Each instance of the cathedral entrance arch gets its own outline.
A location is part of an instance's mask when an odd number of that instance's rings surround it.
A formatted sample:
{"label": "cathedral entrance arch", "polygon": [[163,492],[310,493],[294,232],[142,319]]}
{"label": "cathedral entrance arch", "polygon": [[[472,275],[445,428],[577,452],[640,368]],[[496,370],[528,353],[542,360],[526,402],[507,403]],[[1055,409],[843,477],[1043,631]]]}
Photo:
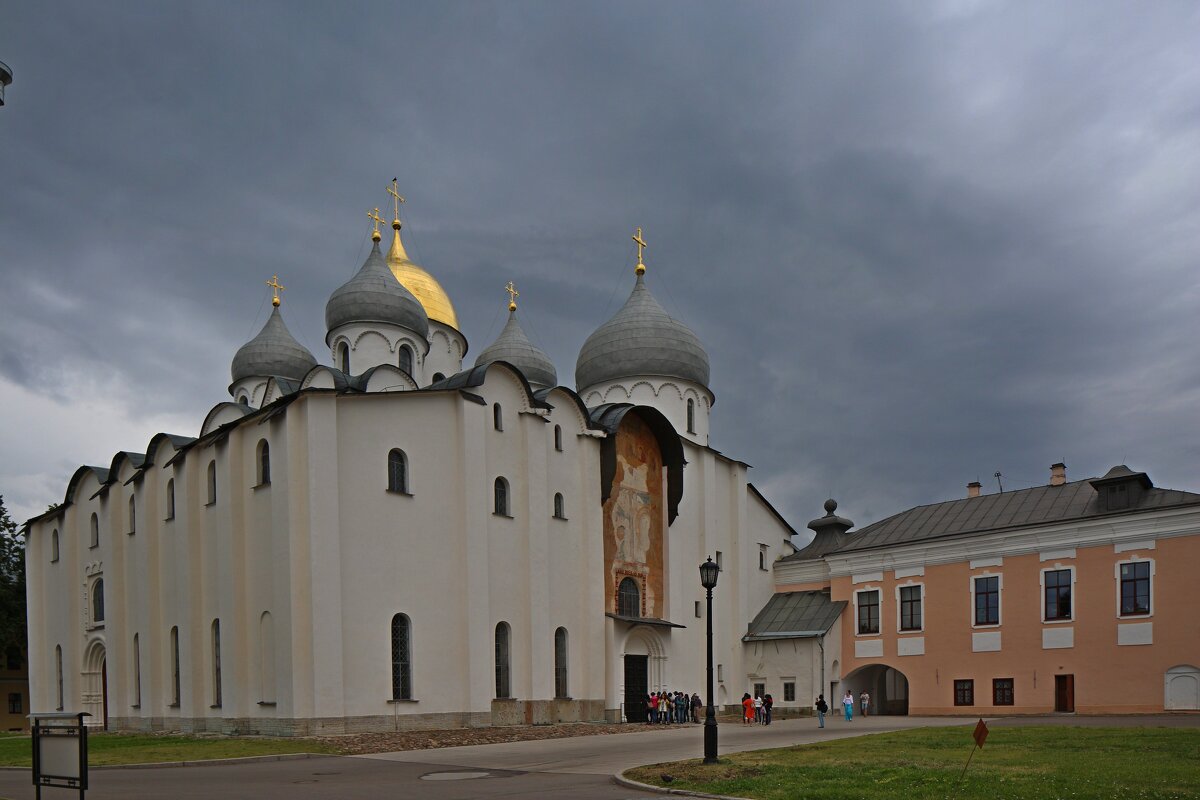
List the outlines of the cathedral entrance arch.
{"label": "cathedral entrance arch", "polygon": [[91,715],[87,724],[108,729],[108,709],[106,651],[102,640],[96,639],[90,643],[84,653],[81,697],[83,710]]}
{"label": "cathedral entrance arch", "polygon": [[623,687],[622,691],[625,719],[630,722],[645,722],[647,714],[646,699],[650,692],[662,690],[665,677],[665,649],[658,632],[645,626],[638,626],[628,632],[621,655]]}
{"label": "cathedral entrance arch", "polygon": [[882,664],[873,664],[856,669],[845,677],[839,684],[837,696],[829,701],[831,708],[840,709],[842,697],[847,690],[851,691],[855,700],[855,714],[861,713],[859,701],[862,692],[866,691],[870,698],[869,715],[908,715],[908,681],[903,673],[889,666]]}

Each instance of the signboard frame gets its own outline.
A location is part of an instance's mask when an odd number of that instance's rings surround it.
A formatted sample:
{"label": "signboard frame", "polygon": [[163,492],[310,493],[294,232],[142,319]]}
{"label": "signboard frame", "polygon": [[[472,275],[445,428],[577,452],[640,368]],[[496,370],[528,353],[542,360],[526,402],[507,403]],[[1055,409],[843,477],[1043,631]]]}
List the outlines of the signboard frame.
{"label": "signboard frame", "polygon": [[[88,787],[87,730],[83,719],[91,715],[86,712],[50,712],[30,714],[32,735],[32,778],[37,800],[41,799],[42,787],[77,789],[82,800]],[[61,753],[50,759],[42,749],[70,750],[73,744],[76,754],[67,753],[64,760]],[[76,767],[73,774],[63,772],[63,764]]]}

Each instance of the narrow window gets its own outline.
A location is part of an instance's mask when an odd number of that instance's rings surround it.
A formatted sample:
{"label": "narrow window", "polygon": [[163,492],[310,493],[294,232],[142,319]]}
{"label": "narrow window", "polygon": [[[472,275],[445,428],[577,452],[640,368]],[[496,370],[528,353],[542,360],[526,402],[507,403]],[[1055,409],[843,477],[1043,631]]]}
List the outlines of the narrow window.
{"label": "narrow window", "polygon": [[901,614],[900,627],[901,631],[917,631],[922,629],[922,586],[902,586],[900,590],[900,608]]}
{"label": "narrow window", "polygon": [[435,383],[439,382],[445,379],[445,375],[439,372],[435,372],[433,376],[432,382]]}
{"label": "narrow window", "polygon": [[511,698],[510,665],[510,629],[507,623],[499,622],[495,630],[495,686],[497,699]]}
{"label": "narrow window", "polygon": [[263,439],[258,442],[258,486],[270,485],[271,481],[271,477],[269,444],[267,440]]}
{"label": "narrow window", "polygon": [[249,405],[248,397],[244,394],[240,394],[238,398],[238,403],[242,405]]}
{"label": "narrow window", "polygon": [[170,705],[173,707],[179,707],[181,696],[179,640],[178,626],[173,626],[170,631],[169,639],[172,676],[172,697]]}
{"label": "narrow window", "polygon": [[101,578],[95,581],[92,588],[92,600],[93,622],[98,623],[103,622],[105,618],[104,595],[104,580]]}
{"label": "narrow window", "polygon": [[975,625],[995,625],[1000,623],[1000,581],[999,576],[986,576],[974,578],[975,600]]}
{"label": "narrow window", "polygon": [[1072,572],[1069,568],[1060,570],[1049,570],[1044,573],[1045,589],[1044,620],[1068,620],[1072,618],[1071,586]]}
{"label": "narrow window", "polygon": [[135,497],[131,495],[128,504],[128,534],[133,536],[136,532],[136,508]]}
{"label": "narrow window", "polygon": [[1120,564],[1121,616],[1147,615],[1150,613],[1150,561]]}
{"label": "narrow window", "polygon": [[61,711],[64,709],[64,679],[63,668],[62,649],[60,645],[56,645],[55,652],[56,686],[56,710]]}
{"label": "narrow window", "polygon": [[694,615],[696,619],[702,618],[702,608],[701,601],[694,601]]}
{"label": "narrow window", "polygon": [[403,614],[395,614],[391,620],[392,700],[411,700],[413,696],[412,692],[411,657],[411,624],[409,618]]}
{"label": "narrow window", "polygon": [[1014,680],[1011,678],[998,678],[993,680],[993,705],[1000,706],[1010,706],[1014,705]]}
{"label": "narrow window", "polygon": [[565,519],[564,504],[563,494],[559,493],[554,494],[553,507],[553,517],[560,519]]}
{"label": "narrow window", "polygon": [[764,545],[760,545],[759,554],[759,569],[762,571],[768,571],[766,559],[767,557],[767,547]]}
{"label": "narrow window", "polygon": [[220,628],[219,619],[214,619],[211,626],[213,697],[212,707],[217,708],[221,707],[222,703],[221,645]]}
{"label": "narrow window", "polygon": [[857,628],[859,634],[879,634],[879,590],[873,590],[857,592],[857,608],[858,624]]}
{"label": "narrow window", "polygon": [[494,429],[497,431],[503,431],[503,424],[502,409],[499,403],[495,403],[493,406],[493,417]]}
{"label": "narrow window", "polygon": [[568,635],[565,628],[559,626],[554,633],[554,666],[555,698],[569,698],[568,683]]}
{"label": "narrow window", "polygon": [[687,399],[687,432],[691,433],[695,433],[695,405],[693,399]]}
{"label": "narrow window", "polygon": [[509,516],[509,512],[508,483],[503,477],[499,477],[495,480],[494,489],[494,513],[498,515]]}
{"label": "narrow window", "polygon": [[350,355],[348,345],[344,342],[338,346],[338,362],[340,370],[346,375],[350,375]]}
{"label": "narrow window", "polygon": [[622,579],[618,587],[617,610],[617,615],[628,617],[641,617],[640,592],[638,584],[633,578],[627,577]]}
{"label": "narrow window", "polygon": [[166,509],[167,513],[166,520],[171,520],[175,518],[175,489],[173,478],[167,480],[166,489]]}
{"label": "narrow window", "polygon": [[22,714],[22,695],[19,693],[8,693],[8,714]]}
{"label": "narrow window", "polygon": [[784,695],[784,702],[795,702],[795,682],[788,681],[783,683]]}
{"label": "narrow window", "polygon": [[53,529],[51,537],[51,563],[59,561],[60,554],[59,547],[59,533],[57,529]]}
{"label": "narrow window", "polygon": [[275,655],[273,621],[270,611],[266,611],[260,617],[260,703],[271,705],[275,703]]}
{"label": "narrow window", "polygon": [[973,685],[973,680],[954,680],[954,706],[974,706]]}
{"label": "narrow window", "polygon": [[209,463],[207,470],[207,494],[208,498],[207,503],[209,506],[216,504],[217,494],[216,469],[215,460]]}
{"label": "narrow window", "polygon": [[398,365],[401,370],[411,375],[413,368],[413,352],[407,345],[403,345],[399,348],[398,355]]}
{"label": "narrow window", "polygon": [[723,555],[721,551],[715,551],[715,559],[714,559],[719,571],[723,571]]}
{"label": "narrow window", "polygon": [[89,548],[97,548],[99,544],[99,532],[98,517],[96,513],[93,513],[90,518],[90,535]]}
{"label": "narrow window", "polygon": [[140,708],[141,702],[141,683],[140,660],[140,647],[139,634],[135,633],[133,637],[133,650],[132,654],[133,670],[134,708]]}
{"label": "narrow window", "polygon": [[723,664],[718,662],[717,669],[717,678],[718,682],[724,682]]}
{"label": "narrow window", "polygon": [[560,425],[554,425],[554,447],[556,451],[561,452],[563,451],[562,435],[562,430]]}
{"label": "narrow window", "polygon": [[408,494],[408,468],[406,455],[402,450],[392,449],[388,456],[388,491]]}

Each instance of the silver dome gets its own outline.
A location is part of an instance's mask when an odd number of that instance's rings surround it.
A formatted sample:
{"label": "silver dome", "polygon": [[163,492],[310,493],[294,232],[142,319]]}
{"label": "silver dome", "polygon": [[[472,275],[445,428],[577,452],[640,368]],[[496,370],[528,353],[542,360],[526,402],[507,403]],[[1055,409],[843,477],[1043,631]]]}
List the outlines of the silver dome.
{"label": "silver dome", "polygon": [[576,385],[579,390],[601,383],[640,375],[672,377],[688,380],[707,387],[710,373],[708,357],[695,334],[683,324],[671,318],[650,293],[643,276],[639,275],[632,293],[623,307],[587,339],[580,352],[576,367]]}
{"label": "silver dome", "polygon": [[553,363],[545,353],[530,342],[517,321],[515,309],[510,311],[507,323],[495,342],[479,354],[475,362],[477,366],[499,361],[506,361],[521,371],[532,386],[539,388],[547,388],[557,386],[557,374]]}
{"label": "silver dome", "polygon": [[268,320],[258,335],[241,347],[234,356],[231,367],[231,375],[234,383],[249,377],[269,377],[274,376],[300,380],[317,364],[315,357],[291,335],[283,320],[278,307],[274,307]]}
{"label": "silver dome", "polygon": [[347,323],[375,322],[392,324],[417,332],[425,339],[428,335],[428,317],[420,303],[396,278],[384,260],[378,241],[375,241],[369,254],[360,270],[346,283],[333,292],[326,306],[327,343],[330,332]]}

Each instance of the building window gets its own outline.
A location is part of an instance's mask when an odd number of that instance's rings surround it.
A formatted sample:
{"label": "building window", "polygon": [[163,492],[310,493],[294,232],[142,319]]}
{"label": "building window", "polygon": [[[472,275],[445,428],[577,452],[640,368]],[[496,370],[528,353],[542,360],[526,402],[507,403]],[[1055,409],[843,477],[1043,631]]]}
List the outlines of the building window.
{"label": "building window", "polygon": [[275,704],[275,654],[273,624],[273,620],[269,611],[264,611],[260,618],[260,693],[260,703],[267,704]]}
{"label": "building window", "polygon": [[998,678],[993,680],[993,705],[998,706],[1010,706],[1014,705],[1014,682],[1012,678]]}
{"label": "building window", "polygon": [[19,714],[23,713],[22,702],[22,695],[19,693],[8,693],[8,714]]}
{"label": "building window", "polygon": [[270,485],[271,481],[271,477],[269,444],[267,440],[263,439],[258,442],[257,464],[258,462],[258,486]]}
{"label": "building window", "polygon": [[1120,615],[1126,616],[1149,615],[1151,610],[1150,598],[1151,582],[1151,563],[1147,561],[1120,564]]}
{"label": "building window", "polygon": [[173,478],[167,480],[166,489],[166,512],[167,510],[166,520],[171,520],[175,518],[175,489]]}
{"label": "building window", "polygon": [[900,587],[899,591],[900,607],[900,631],[920,631],[923,625],[922,606],[922,593],[923,587],[918,585]]}
{"label": "building window", "polygon": [[181,700],[179,633],[177,626],[172,626],[169,637],[172,688],[171,707],[179,707]]}
{"label": "building window", "polygon": [[438,372],[434,373],[432,381],[435,383],[439,382],[445,379],[445,374]]}
{"label": "building window", "polygon": [[758,562],[759,562],[759,569],[762,571],[767,571],[766,558],[767,553],[765,547],[760,546]]}
{"label": "building window", "polygon": [[507,623],[499,622],[495,630],[495,686],[497,699],[506,699],[511,697],[510,654],[510,629]]}
{"label": "building window", "polygon": [[695,618],[702,618],[702,608],[701,601],[694,601],[694,614]]}
{"label": "building window", "polygon": [[499,403],[495,403],[493,406],[493,423],[495,431],[503,431],[503,418],[502,409]]}
{"label": "building window", "polygon": [[1129,505],[1129,493],[1126,485],[1122,484],[1108,487],[1107,496],[1107,509],[1111,511],[1127,509]]}
{"label": "building window", "polygon": [[59,533],[57,529],[53,529],[51,536],[51,563],[59,561],[60,556]]}
{"label": "building window", "polygon": [[785,681],[783,684],[784,702],[795,702],[795,682],[791,681]]}
{"label": "building window", "polygon": [[338,346],[338,360],[339,368],[345,375],[350,375],[350,354],[348,344],[344,342]]}
{"label": "building window", "polygon": [[413,696],[412,689],[411,640],[411,622],[405,614],[396,614],[391,619],[392,700],[411,700]]}
{"label": "building window", "polygon": [[105,618],[104,597],[104,582],[102,578],[96,580],[93,585],[91,594],[92,604],[92,618],[94,623],[99,623],[103,622]]}
{"label": "building window", "polygon": [[719,571],[723,571],[723,555],[721,551],[715,551],[715,556],[714,561],[717,566]]}
{"label": "building window", "polygon": [[879,633],[880,594],[878,590],[869,590],[856,593],[857,616],[858,620],[857,630],[859,635]]}
{"label": "building window", "polygon": [[562,434],[562,430],[560,425],[554,425],[554,447],[556,451],[561,452],[563,451]]}
{"label": "building window", "polygon": [[248,397],[244,394],[240,394],[237,401],[239,404],[248,406],[249,402]]}
{"label": "building window", "polygon": [[133,536],[136,532],[136,506],[135,497],[131,495],[128,504],[128,534]]}
{"label": "building window", "polygon": [[56,699],[57,701],[56,710],[61,711],[64,709],[64,679],[62,653],[62,649],[60,645],[56,645],[55,652],[56,686]]}
{"label": "building window", "polygon": [[392,449],[388,456],[388,491],[406,494],[408,493],[408,467],[406,454],[401,449]]}
{"label": "building window", "polygon": [[553,517],[560,519],[565,519],[564,504],[563,494],[559,493],[554,494],[553,507]]}
{"label": "building window", "polygon": [[97,548],[99,544],[99,530],[98,517],[96,513],[92,513],[90,520],[90,533],[89,548]]}
{"label": "building window", "polygon": [[212,505],[216,504],[217,496],[216,465],[214,460],[209,463],[207,470],[207,505]]}
{"label": "building window", "polygon": [[494,513],[498,515],[509,516],[509,486],[507,481],[502,476],[495,479],[494,490]]}
{"label": "building window", "polygon": [[132,654],[133,668],[134,707],[140,707],[141,703],[141,683],[140,660],[140,647],[139,634],[135,633],[133,637],[133,650]]}
{"label": "building window", "polygon": [[1044,620],[1070,620],[1072,616],[1072,569],[1058,569],[1056,570],[1047,570],[1043,572],[1044,588]]}
{"label": "building window", "polygon": [[978,626],[1000,624],[1000,576],[984,576],[973,578],[974,594],[974,624]]}
{"label": "building window", "polygon": [[688,399],[686,407],[686,416],[687,432],[691,433],[695,433],[695,405],[693,399]]}
{"label": "building window", "polygon": [[219,619],[214,619],[211,626],[212,668],[213,690],[213,700],[212,707],[217,708],[221,707],[222,703],[221,644]]}
{"label": "building window", "polygon": [[718,662],[717,669],[717,682],[724,682],[724,677],[723,664]]}
{"label": "building window", "polygon": [[617,615],[628,617],[641,617],[640,592],[638,584],[633,578],[627,577],[622,579],[618,587],[617,610]]}
{"label": "building window", "polygon": [[954,680],[954,706],[974,706],[973,685],[973,680]]}
{"label": "building window", "polygon": [[569,698],[568,675],[568,635],[565,628],[559,626],[554,633],[554,666],[555,698]]}
{"label": "building window", "polygon": [[406,345],[401,345],[398,352],[398,364],[399,368],[411,376],[413,368],[413,351]]}

